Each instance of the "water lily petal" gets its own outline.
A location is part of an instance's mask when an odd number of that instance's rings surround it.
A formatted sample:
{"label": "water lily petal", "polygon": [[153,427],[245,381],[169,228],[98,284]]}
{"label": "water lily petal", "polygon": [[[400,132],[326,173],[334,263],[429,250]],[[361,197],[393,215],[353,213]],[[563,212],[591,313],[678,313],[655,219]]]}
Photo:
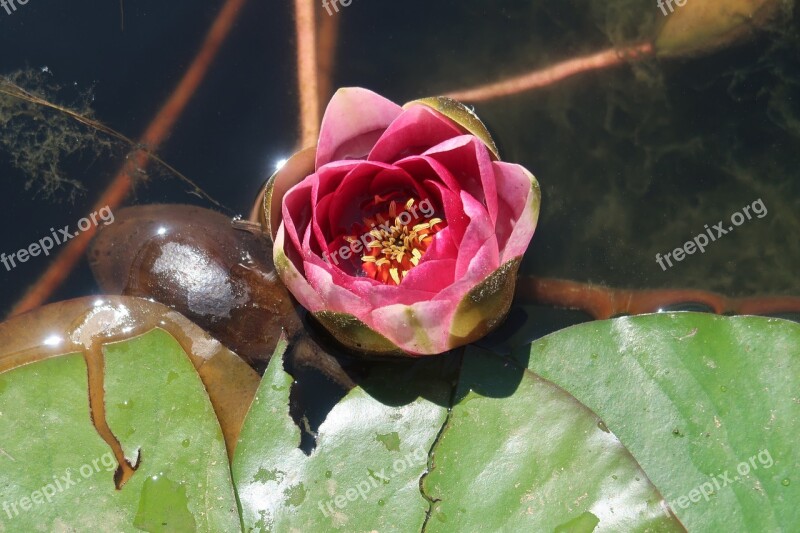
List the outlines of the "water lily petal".
{"label": "water lily petal", "polygon": [[370,195],[380,195],[385,196],[387,191],[401,191],[415,198],[419,201],[426,196],[426,192],[418,177],[411,174],[405,169],[394,164],[393,167],[401,171],[400,173],[383,173],[376,175],[374,180],[370,183],[370,187],[369,191]]}
{"label": "water lily petal", "polygon": [[534,233],[538,220],[541,197],[539,185],[535,177],[523,167],[519,165],[501,162],[494,162],[495,172],[498,179],[498,192],[500,196],[510,208],[510,219],[514,221],[511,227],[498,225],[498,242],[502,250],[501,263],[509,261],[524,254]]}
{"label": "water lily petal", "polygon": [[463,134],[462,130],[451,121],[442,115],[423,105],[415,105],[405,110],[386,130],[369,153],[368,159],[377,161],[392,162],[400,158],[420,154],[446,140]]}
{"label": "water lily petal", "polygon": [[371,200],[373,196],[370,192],[371,186],[375,181],[385,181],[399,183],[413,180],[403,169],[382,163],[370,162],[364,162],[347,175],[341,183],[335,194],[335,199],[330,209],[329,216],[332,231],[350,233],[354,230],[353,225],[360,226],[363,222],[363,214],[361,204]]}
{"label": "water lily petal", "polygon": [[463,238],[460,242],[455,275],[456,279],[460,279],[468,273],[481,279],[489,274],[500,265],[500,257],[493,226],[488,219],[485,207],[468,193],[462,190],[461,198],[465,213],[470,220]]}
{"label": "water lily petal", "polygon": [[486,145],[474,136],[461,136],[443,142],[425,152],[425,155],[443,164],[455,178],[461,187],[479,201],[485,203],[492,224],[496,224],[497,216],[497,195],[494,172],[490,153]]}
{"label": "water lily petal", "polygon": [[[334,276],[329,265],[320,265],[312,260],[304,262],[306,279],[315,290],[324,303],[324,309],[349,313],[370,325],[364,318],[369,318],[372,307],[369,302],[334,281]],[[337,276],[341,276],[340,271]]]}
{"label": "water lily petal", "polygon": [[435,287],[430,291],[410,289],[402,285],[386,285],[370,278],[361,277],[352,279],[348,286],[351,291],[357,294],[369,302],[373,309],[385,306],[391,303],[398,303],[408,305],[412,304],[418,301],[430,300],[434,298],[437,292],[440,287]]}
{"label": "water lily petal", "polygon": [[[389,302],[409,305],[424,300],[432,300],[436,295],[436,290],[432,291],[412,290],[403,287],[399,285],[386,285],[371,278],[353,276],[346,282],[341,285],[345,287],[354,294],[368,302],[372,309],[384,306]],[[336,280],[336,274],[332,278]]]}
{"label": "water lily petal", "polygon": [[432,108],[457,124],[467,132],[475,136],[485,143],[496,159],[499,159],[499,153],[495,143],[486,127],[476,114],[473,109],[465,105],[459,101],[445,96],[435,96],[421,99],[406,103],[403,107],[405,109],[418,105],[424,105]]}
{"label": "water lily petal", "polygon": [[329,194],[320,199],[317,203],[313,213],[311,224],[312,230],[319,247],[314,249],[320,253],[326,250],[330,252],[329,240],[328,236],[332,234],[328,215],[334,196]]}
{"label": "water lily petal", "polygon": [[324,310],[324,302],[319,295],[300,272],[296,266],[293,260],[289,258],[285,249],[286,245],[286,232],[282,223],[278,229],[275,239],[273,251],[273,258],[276,271],[284,283],[292,294],[304,308],[312,312]]}
{"label": "water lily petal", "polygon": [[310,199],[314,185],[314,179],[306,180],[291,189],[284,197],[282,209],[283,209],[283,215],[281,225],[285,229],[288,240],[298,251],[302,249],[301,242],[301,237],[312,216],[312,206]]}
{"label": "water lily petal", "polygon": [[337,340],[354,351],[366,353],[370,355],[394,356],[403,355],[402,351],[384,336],[370,328],[362,321],[350,314],[331,311],[321,311],[312,314],[328,331],[335,332]]}
{"label": "water lily petal", "polygon": [[481,280],[458,281],[437,295],[435,300],[416,302],[410,305],[392,305],[377,309],[372,314],[372,327],[383,334],[396,345],[411,355],[423,355],[438,354],[482,337],[503,320],[510,306],[514,291],[516,273],[520,261],[512,261],[500,267]]}
{"label": "water lily petal", "polygon": [[359,160],[346,160],[344,161],[337,161],[329,163],[318,169],[315,173],[318,177],[319,187],[315,201],[335,192],[338,187],[347,175],[363,163]]}
{"label": "water lily petal", "polygon": [[[404,169],[420,181],[426,181],[430,180],[440,182],[449,190],[457,193],[464,188],[446,166],[434,158],[423,155],[418,156],[410,156],[402,159],[395,163],[395,165]],[[474,189],[477,194],[480,194],[480,190]]]}
{"label": "water lily petal", "polygon": [[[455,260],[458,255],[458,246],[450,234],[451,230],[449,226],[440,230],[433,238],[430,245],[427,250],[423,255],[419,265],[422,265],[430,261],[438,261],[446,259],[450,259]],[[443,272],[444,280],[452,282],[455,275],[455,264],[452,272]]]}
{"label": "water lily petal", "polygon": [[340,161],[326,164],[307,180],[316,182],[309,202],[314,206],[312,221],[316,235],[322,250],[326,249],[328,238],[333,232],[328,214],[334,193],[347,174],[351,172],[360,165],[360,161]]}
{"label": "water lily petal", "polygon": [[372,315],[373,329],[382,333],[392,342],[407,353],[415,356],[443,353],[449,349],[450,327],[455,308],[452,302],[439,300],[417,302],[411,305],[396,304],[373,310]]}
{"label": "water lily petal", "polygon": [[383,132],[402,112],[402,108],[396,104],[373,92],[362,88],[342,88],[335,93],[328,105],[323,118],[316,155],[316,169],[332,161],[347,159],[364,159],[374,144],[380,137]]}
{"label": "water lily petal", "polygon": [[[456,260],[451,256],[452,258],[423,260],[415,267],[409,271],[400,286],[405,291],[424,291],[433,297],[442,290],[442,287],[446,287],[450,285],[454,282],[454,276],[456,265]],[[430,248],[425,255],[427,256],[431,252]],[[442,256],[446,257],[443,253]]]}
{"label": "water lily petal", "polygon": [[446,167],[434,159],[423,156],[415,156],[404,159],[396,164],[404,169],[422,183],[428,193],[438,199],[438,203],[443,209],[443,213],[436,215],[445,219],[451,230],[451,235],[456,243],[460,242],[466,229],[468,219],[463,212],[463,207],[459,198],[461,187]]}

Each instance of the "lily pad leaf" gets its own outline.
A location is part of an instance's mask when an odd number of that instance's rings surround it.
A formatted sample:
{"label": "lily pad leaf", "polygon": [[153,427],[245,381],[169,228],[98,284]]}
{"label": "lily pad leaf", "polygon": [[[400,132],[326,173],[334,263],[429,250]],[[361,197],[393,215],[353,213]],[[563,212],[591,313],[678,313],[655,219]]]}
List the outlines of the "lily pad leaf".
{"label": "lily pad leaf", "polygon": [[0,531],[70,530],[97,529],[99,525],[129,527],[132,507],[126,512],[116,505],[114,473],[118,466],[113,453],[92,425],[87,394],[87,369],[82,354],[68,354],[0,373],[0,501],[4,502],[0,520]]}
{"label": "lily pad leaf", "polygon": [[[420,479],[428,467],[428,454],[447,415],[448,389],[441,383],[421,378],[400,384],[390,375],[377,375],[364,385],[372,391],[393,391],[380,400],[361,387],[356,387],[336,405],[319,428],[316,447],[309,456],[299,449],[301,434],[289,415],[289,395],[293,378],[283,370],[282,356],[287,344],[282,340],[272,358],[242,429],[233,464],[233,477],[239,499],[245,531],[420,531],[430,504],[419,491]],[[411,400],[393,401],[388,398],[404,388],[400,395]]]}
{"label": "lily pad leaf", "polygon": [[289,415],[289,391],[293,378],[283,370],[280,351],[273,357],[241,432],[233,465],[233,474],[246,531],[459,531],[482,530],[533,531],[545,530],[580,531],[623,529],[627,531],[684,531],[679,522],[660,507],[661,496],[618,440],[598,423],[599,419],[561,389],[493,355],[474,349],[465,356],[453,406],[452,381],[431,379],[422,360],[410,366],[415,372],[377,374],[351,391],[331,412],[319,430],[316,449],[308,456],[299,449],[300,431]]}
{"label": "lily pad leaf", "polygon": [[576,326],[543,338],[524,351],[529,369],[561,386],[594,411],[630,451],[689,531],[795,531],[800,521],[800,457],[797,452],[800,429],[800,325],[782,320],[757,317],[724,317],[690,312],[622,318]]}
{"label": "lily pad leaf", "polygon": [[[76,329],[64,333],[69,341],[55,333],[46,338],[46,347],[40,347],[31,339],[1,344],[0,365],[0,531],[240,531],[240,527],[223,434],[206,390],[192,361],[173,336],[158,327],[136,337],[112,343],[96,337],[85,351],[56,354],[57,345],[75,347],[92,318],[106,317],[99,304]],[[0,339],[28,333],[18,327],[31,319],[30,315],[0,325]],[[118,469],[123,455],[136,471]],[[130,315],[124,315],[126,324],[131,324]]]}
{"label": "lily pad leaf", "polygon": [[[90,359],[102,363],[102,346],[109,342],[132,338],[157,328],[167,332],[178,341],[198,373],[209,396],[224,434],[230,458],[244,418],[260,381],[260,376],[239,357],[181,314],[159,303],[127,296],[94,296],[81,298],[50,304],[31,312],[16,316],[0,324],[0,373],[24,365],[72,352],[90,354]],[[90,390],[91,401],[102,402],[102,378]],[[98,374],[102,375],[102,364],[96,368]]]}
{"label": "lily pad leaf", "polygon": [[670,513],[664,513],[659,504],[662,498],[618,439],[605,428],[599,418],[560,388],[486,351],[470,347],[463,363],[456,403],[434,452],[433,469],[424,481],[424,490],[435,501],[426,532],[471,531],[685,531]]}
{"label": "lily pad leaf", "polygon": [[131,504],[137,503],[137,511],[132,524],[138,529],[152,532],[191,531],[226,532],[239,530],[239,520],[223,435],[202,382],[189,359],[176,340],[163,330],[157,329],[135,339],[105,346],[105,377],[106,419],[111,430],[116,435],[129,462],[142,465],[122,489]]}

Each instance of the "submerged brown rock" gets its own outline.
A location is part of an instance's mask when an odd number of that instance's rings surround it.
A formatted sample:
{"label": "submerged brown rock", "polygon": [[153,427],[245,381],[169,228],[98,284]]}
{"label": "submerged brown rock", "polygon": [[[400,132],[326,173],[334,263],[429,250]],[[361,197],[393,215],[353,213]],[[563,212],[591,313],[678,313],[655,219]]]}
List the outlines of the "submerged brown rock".
{"label": "submerged brown rock", "polygon": [[149,298],[173,308],[205,329],[226,346],[252,363],[266,360],[271,355],[283,328],[291,338],[303,327],[292,298],[275,273],[272,258],[271,244],[266,236],[235,228],[229,218],[217,212],[193,206],[157,204],[125,208],[115,214],[115,223],[101,229],[92,244],[88,261],[103,292]]}

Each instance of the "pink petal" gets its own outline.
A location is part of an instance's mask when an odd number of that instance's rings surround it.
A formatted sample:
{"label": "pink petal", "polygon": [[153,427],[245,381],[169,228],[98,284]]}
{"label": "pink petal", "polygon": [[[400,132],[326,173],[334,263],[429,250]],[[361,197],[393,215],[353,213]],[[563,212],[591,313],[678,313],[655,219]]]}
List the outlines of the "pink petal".
{"label": "pink petal", "polygon": [[276,269],[280,277],[292,294],[304,308],[312,312],[320,311],[325,309],[323,301],[312,286],[308,282],[303,275],[297,268],[293,260],[288,257],[284,247],[286,244],[286,235],[284,226],[282,223],[278,229],[274,244],[273,253],[273,257]]}
{"label": "pink petal", "polygon": [[[411,156],[398,161],[395,165],[404,169],[412,175],[419,181],[426,181],[430,180],[440,182],[451,191],[458,193],[465,188],[450,171],[447,167],[434,158],[426,156]],[[476,188],[474,192],[479,193],[479,189]]]}
{"label": "pink petal", "polygon": [[314,186],[315,177],[310,179],[305,180],[288,191],[284,197],[282,208],[283,214],[281,225],[279,226],[285,229],[288,240],[298,251],[302,249],[301,244],[301,233],[305,232],[305,229],[311,219],[312,211],[312,206],[310,200],[312,190]]}
{"label": "pink petal", "polygon": [[497,230],[499,243],[502,249],[501,264],[524,254],[530,242],[536,228],[539,211],[538,197],[535,177],[523,167],[519,165],[501,162],[493,162],[497,179],[499,196],[507,203],[510,209],[508,217],[511,221],[512,225],[510,229],[504,224],[498,224]]}
{"label": "pink petal", "polygon": [[330,227],[329,220],[327,216],[334,196],[329,194],[321,199],[315,207],[311,224],[313,232],[319,247],[317,251],[320,253],[328,249],[328,241],[333,233]]}
{"label": "pink petal", "polygon": [[480,202],[485,204],[492,224],[497,221],[497,195],[494,171],[491,155],[485,144],[476,137],[468,134],[445,141],[425,152],[425,155],[438,161],[448,169],[458,182],[461,188],[467,191]]}
{"label": "pink petal", "polygon": [[452,191],[446,188],[440,183],[433,181],[426,183],[430,188],[437,192],[440,198],[440,202],[443,207],[443,218],[447,224],[448,234],[454,245],[458,246],[466,232],[467,227],[469,223],[469,219],[464,212],[464,207],[460,198],[460,191]]}
{"label": "pink petal", "polygon": [[317,179],[309,202],[314,206],[312,220],[313,229],[322,249],[326,248],[327,239],[333,232],[326,215],[333,199],[333,193],[344,179],[347,174],[360,165],[361,161],[337,161],[323,166],[315,174]]}
{"label": "pink petal", "polygon": [[432,299],[436,296],[436,291],[441,287],[437,287],[432,291],[416,290],[401,286],[390,285],[386,285],[366,277],[352,277],[345,286],[354,293],[357,294],[369,303],[370,307],[373,309],[396,303],[405,304],[412,304],[418,301],[426,301]]}
{"label": "pink petal", "polygon": [[[382,181],[390,183],[403,182],[411,179],[404,170],[386,164],[374,162],[364,162],[343,179],[336,191],[328,215],[331,229],[335,232],[349,232],[353,229],[353,225],[363,224],[363,215],[362,206],[364,202],[372,199],[371,188],[374,181]],[[387,190],[383,189],[381,193],[385,194]]]}
{"label": "pink petal", "polygon": [[[417,266],[411,269],[403,280],[400,286],[404,291],[414,290],[419,291],[424,291],[429,294],[435,295],[445,287],[449,286],[453,283],[456,264],[455,258],[450,258],[446,259],[434,259],[420,262]],[[431,252],[430,248],[425,255]]]}
{"label": "pink petal", "polygon": [[485,207],[465,191],[461,191],[461,198],[465,213],[470,220],[463,238],[460,243],[455,275],[456,279],[466,276],[468,271],[473,277],[483,278],[500,266],[500,258],[494,228],[488,218]]}
{"label": "pink petal", "polygon": [[372,312],[372,327],[409,354],[416,355],[438,354],[449,350],[450,327],[456,307],[451,301],[432,301],[423,301],[410,305],[397,304],[377,309]]}
{"label": "pink petal", "polygon": [[372,308],[369,302],[335,282],[333,274],[329,265],[321,265],[314,261],[306,261],[304,265],[306,277],[309,283],[315,290],[324,303],[324,309],[337,312],[348,313],[371,325],[364,319],[369,319]]}
{"label": "pink petal", "polygon": [[423,105],[414,105],[407,109],[386,129],[369,154],[368,160],[392,162],[402,157],[420,154],[430,148],[448,139],[462,135],[462,131],[452,122],[442,115]]}
{"label": "pink petal", "polygon": [[379,137],[402,112],[402,108],[396,104],[373,92],[362,88],[342,88],[335,93],[328,105],[322,121],[316,156],[316,169],[330,162],[343,159],[361,159],[365,158]]}
{"label": "pink petal", "polygon": [[439,204],[444,211],[438,215],[444,218],[451,229],[451,236],[456,243],[461,242],[468,220],[464,213],[459,195],[462,188],[446,167],[433,158],[422,156],[413,156],[397,162],[397,166],[404,169],[422,183],[428,194],[439,200]]}
{"label": "pink petal", "polygon": [[483,246],[476,257],[472,259],[473,266],[471,265],[464,276],[456,279],[456,281],[450,285],[443,288],[435,297],[438,300],[450,301],[455,308],[472,289],[482,282],[492,273],[498,268],[489,267],[493,263],[491,246]]}
{"label": "pink petal", "polygon": [[401,191],[419,201],[425,196],[426,192],[419,179],[411,174],[401,167],[393,166],[397,173],[385,173],[377,174],[370,185],[370,195],[386,195],[387,191]]}
{"label": "pink petal", "polygon": [[364,162],[357,160],[344,160],[342,161],[335,161],[327,164],[317,169],[316,173],[319,178],[319,187],[315,201],[335,191],[343,179],[352,171]]}

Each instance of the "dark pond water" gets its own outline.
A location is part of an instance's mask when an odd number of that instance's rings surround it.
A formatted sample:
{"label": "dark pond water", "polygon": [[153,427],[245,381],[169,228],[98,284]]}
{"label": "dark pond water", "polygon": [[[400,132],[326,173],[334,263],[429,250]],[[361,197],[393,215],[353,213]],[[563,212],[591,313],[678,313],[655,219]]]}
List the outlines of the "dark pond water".
{"label": "dark pond water", "polygon": [[[524,164],[536,174],[544,190],[540,224],[524,264],[524,273],[627,288],[698,288],[729,295],[799,295],[800,229],[800,17],[787,1],[781,14],[755,37],[700,57],[648,60],[575,76],[543,89],[476,104],[476,110],[496,137],[504,159]],[[341,10],[332,86],[365,86],[399,102],[478,85],[652,36],[665,17],[652,1],[507,0],[403,1],[354,0]],[[69,106],[90,89],[95,118],[134,139],[140,135],[189,65],[223,2],[145,0],[113,2],[30,0],[9,14],[0,8],[0,74],[30,69],[37,74],[33,86],[62,86],[53,96]],[[298,137],[295,41],[291,1],[247,1],[230,36],[158,154],[234,212],[247,213],[258,189],[279,160],[293,153]],[[81,184],[80,190],[69,184],[51,193],[45,172],[25,173],[11,164],[16,156],[43,140],[0,146],[0,251],[11,253],[85,216],[122,163],[126,148],[120,145],[94,159],[89,152],[63,161],[63,177]],[[126,204],[165,202],[211,205],[187,192],[187,187],[176,178],[156,173],[138,184]],[[12,269],[0,267],[1,306],[5,314],[54,259],[38,256]],[[722,220],[726,229],[732,216],[749,206],[752,216],[707,247],[666,269],[656,263],[656,254],[667,254]],[[75,297],[98,291],[84,259],[51,299]],[[579,318],[554,311],[543,316],[553,327]],[[4,120],[3,139],[21,140]]]}

